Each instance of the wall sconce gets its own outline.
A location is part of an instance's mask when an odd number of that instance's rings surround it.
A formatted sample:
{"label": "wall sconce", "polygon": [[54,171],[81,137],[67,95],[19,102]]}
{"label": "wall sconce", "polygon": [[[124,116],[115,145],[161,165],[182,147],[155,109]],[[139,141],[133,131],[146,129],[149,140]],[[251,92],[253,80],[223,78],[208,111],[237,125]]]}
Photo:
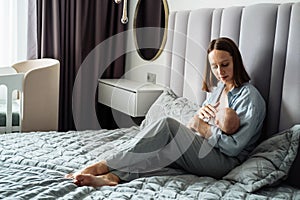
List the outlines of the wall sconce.
{"label": "wall sconce", "polygon": [[[124,0],[123,7],[123,11],[121,21],[122,24],[127,24],[128,23],[127,10],[127,0]],[[114,0],[115,3],[120,4],[122,1],[123,0]]]}

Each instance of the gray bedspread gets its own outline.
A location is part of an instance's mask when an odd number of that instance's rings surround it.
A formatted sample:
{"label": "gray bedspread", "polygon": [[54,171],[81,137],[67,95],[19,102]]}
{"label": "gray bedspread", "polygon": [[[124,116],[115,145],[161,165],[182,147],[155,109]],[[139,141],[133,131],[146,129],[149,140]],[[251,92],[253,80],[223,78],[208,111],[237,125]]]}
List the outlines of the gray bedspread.
{"label": "gray bedspread", "polygon": [[208,177],[198,177],[190,174],[174,176],[155,176],[144,178],[140,178],[130,182],[120,184],[113,187],[101,187],[97,188],[89,187],[78,187],[72,183],[72,180],[64,178],[64,174],[76,171],[87,165],[107,157],[122,149],[127,141],[134,137],[140,127],[133,127],[126,129],[87,131],[77,132],[73,131],[67,132],[52,132],[18,133],[0,135],[0,199],[108,199],[214,199],[300,199],[300,191],[294,188],[284,185],[273,187],[265,187],[254,192],[247,192],[244,188],[232,181],[228,180],[218,180]]}

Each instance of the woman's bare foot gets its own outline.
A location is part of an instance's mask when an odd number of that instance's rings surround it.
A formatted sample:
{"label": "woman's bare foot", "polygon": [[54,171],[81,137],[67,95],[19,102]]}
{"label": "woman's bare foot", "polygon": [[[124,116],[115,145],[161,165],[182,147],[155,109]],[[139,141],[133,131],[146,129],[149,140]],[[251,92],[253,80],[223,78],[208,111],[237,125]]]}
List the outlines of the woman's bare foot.
{"label": "woman's bare foot", "polygon": [[73,174],[73,173],[68,174],[65,176],[66,178],[75,179],[73,178],[80,174],[88,174],[96,176],[99,175],[105,174],[109,172],[109,170],[107,166],[106,161],[100,161],[85,168],[80,171]]}
{"label": "woman's bare foot", "polygon": [[78,186],[91,186],[95,187],[106,186],[113,186],[117,185],[120,181],[119,177],[111,173],[106,173],[108,174],[97,176],[96,176],[89,174],[79,174],[74,177],[74,183]]}

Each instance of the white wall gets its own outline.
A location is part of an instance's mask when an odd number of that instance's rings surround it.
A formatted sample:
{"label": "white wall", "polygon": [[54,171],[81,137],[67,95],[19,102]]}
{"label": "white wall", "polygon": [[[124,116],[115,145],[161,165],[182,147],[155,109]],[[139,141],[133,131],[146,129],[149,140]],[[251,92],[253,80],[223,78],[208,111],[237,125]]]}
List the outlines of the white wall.
{"label": "white wall", "polygon": [[[145,61],[141,59],[135,51],[134,51],[127,55],[126,60],[126,72],[125,77],[129,79],[144,82],[147,80],[147,72],[153,73],[157,75],[157,83],[165,85],[165,71],[166,60],[163,52],[158,59],[154,61]],[[300,0],[250,0],[252,1],[246,0],[168,0],[169,12],[181,10],[191,10],[206,7],[221,7],[238,6],[242,6],[260,3],[281,3],[296,2],[300,2]],[[133,28],[134,13],[136,5],[139,0],[130,0],[129,17],[129,29]],[[134,35],[130,35],[128,40],[128,44],[132,50],[133,46],[134,48],[133,36]]]}
{"label": "white wall", "polygon": [[[161,70],[165,64],[165,57],[163,54],[154,61],[146,61],[141,58],[140,57],[135,50],[130,53],[127,53],[126,62],[126,71],[125,78],[127,78],[131,80],[141,81],[142,82],[146,82],[147,78],[147,72],[150,72],[156,74],[157,83],[165,84],[164,83],[164,72]],[[135,10],[138,0],[130,0],[129,15],[129,20],[128,29],[132,29],[133,27],[133,23]],[[135,49],[134,37],[133,34],[130,34],[127,43],[129,49]]]}

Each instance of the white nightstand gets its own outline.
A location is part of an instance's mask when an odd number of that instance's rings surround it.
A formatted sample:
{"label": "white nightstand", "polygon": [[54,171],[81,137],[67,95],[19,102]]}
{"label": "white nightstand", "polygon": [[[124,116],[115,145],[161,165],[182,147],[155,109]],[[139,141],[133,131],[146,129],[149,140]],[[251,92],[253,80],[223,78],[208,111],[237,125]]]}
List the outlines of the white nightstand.
{"label": "white nightstand", "polygon": [[162,92],[165,89],[161,86],[147,82],[145,83],[124,79],[99,79],[98,96],[98,102],[117,110],[126,114],[133,117],[140,117],[145,116],[147,112],[150,107]]}

